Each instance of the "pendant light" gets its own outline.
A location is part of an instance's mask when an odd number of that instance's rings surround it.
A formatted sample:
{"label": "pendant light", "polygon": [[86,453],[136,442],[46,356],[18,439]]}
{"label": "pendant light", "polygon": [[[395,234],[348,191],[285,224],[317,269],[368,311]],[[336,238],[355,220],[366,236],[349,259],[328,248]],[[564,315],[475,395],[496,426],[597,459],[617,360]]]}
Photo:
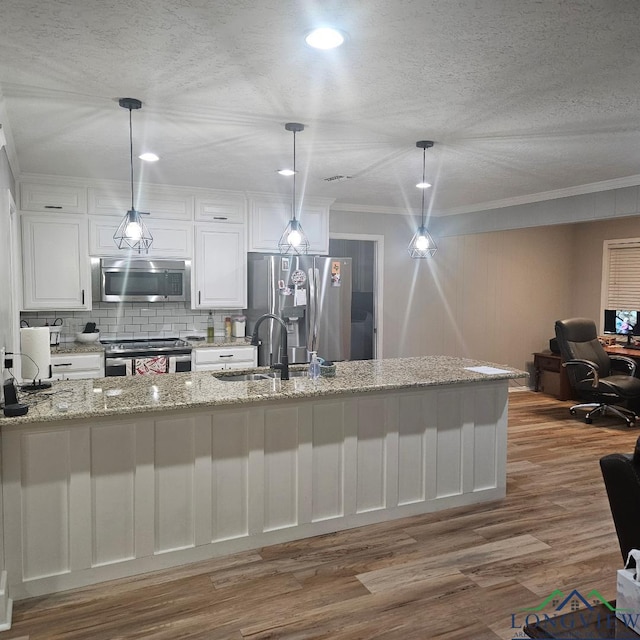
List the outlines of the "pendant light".
{"label": "pendant light", "polygon": [[429,233],[425,224],[425,214],[424,210],[425,194],[425,190],[431,186],[426,180],[425,172],[426,162],[426,149],[433,147],[434,141],[418,141],[415,146],[423,149],[423,164],[422,181],[416,186],[422,189],[421,222],[408,247],[409,255],[413,258],[426,258],[434,255],[437,250],[437,246]]}
{"label": "pendant light", "polygon": [[132,98],[122,98],[118,101],[121,107],[129,110],[130,157],[131,199],[131,208],[124,216],[113,237],[115,242],[119,249],[130,249],[135,250],[140,254],[143,250],[147,253],[153,241],[153,239],[151,235],[141,218],[141,215],[149,215],[149,213],[137,211],[134,206],[134,181],[133,158],[132,123],[132,109],[141,109],[142,105],[140,100]]}
{"label": "pendant light", "polygon": [[300,132],[304,130],[304,125],[299,123],[286,123],[285,130],[293,132],[293,185],[292,208],[292,217],[280,238],[278,245],[280,253],[284,255],[291,254],[305,255],[309,249],[309,241],[300,224],[296,217],[296,133]]}

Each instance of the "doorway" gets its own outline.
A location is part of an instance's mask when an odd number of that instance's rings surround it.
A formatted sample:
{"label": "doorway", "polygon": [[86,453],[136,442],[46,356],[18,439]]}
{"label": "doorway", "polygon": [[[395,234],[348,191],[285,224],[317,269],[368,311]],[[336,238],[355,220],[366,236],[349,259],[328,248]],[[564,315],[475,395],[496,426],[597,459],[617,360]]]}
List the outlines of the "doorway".
{"label": "doorway", "polygon": [[332,234],[329,243],[329,254],[333,256],[348,257],[352,258],[352,293],[351,316],[351,360],[368,360],[382,357],[380,320],[382,316],[380,308],[381,301],[383,236],[347,234]]}

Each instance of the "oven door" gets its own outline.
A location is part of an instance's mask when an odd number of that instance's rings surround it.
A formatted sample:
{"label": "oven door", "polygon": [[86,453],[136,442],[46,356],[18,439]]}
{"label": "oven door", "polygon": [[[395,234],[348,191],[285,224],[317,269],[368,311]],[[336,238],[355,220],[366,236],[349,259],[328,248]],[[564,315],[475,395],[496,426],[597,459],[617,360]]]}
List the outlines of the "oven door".
{"label": "oven door", "polygon": [[187,372],[191,371],[191,354],[185,354],[183,355],[169,356],[169,372]]}
{"label": "oven door", "polygon": [[132,359],[123,357],[105,357],[105,376],[124,376],[132,374]]}

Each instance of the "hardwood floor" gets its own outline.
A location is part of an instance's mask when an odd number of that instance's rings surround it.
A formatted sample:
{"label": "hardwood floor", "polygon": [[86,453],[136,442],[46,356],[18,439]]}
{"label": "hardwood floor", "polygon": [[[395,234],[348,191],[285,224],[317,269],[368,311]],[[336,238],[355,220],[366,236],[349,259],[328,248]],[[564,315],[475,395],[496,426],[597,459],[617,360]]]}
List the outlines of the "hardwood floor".
{"label": "hardwood floor", "polygon": [[559,402],[542,394],[519,392],[510,394],[507,496],[504,500],[385,523],[256,550],[174,569],[14,603],[13,628],[0,634],[0,640],[81,639],[252,639],[414,639],[479,640],[521,638],[522,607],[535,607],[554,590],[588,592],[595,588],[607,599],[615,598],[615,578],[622,561],[597,459],[610,452],[632,452],[640,430],[628,429],[620,420],[598,418],[592,426],[568,415],[569,402]]}

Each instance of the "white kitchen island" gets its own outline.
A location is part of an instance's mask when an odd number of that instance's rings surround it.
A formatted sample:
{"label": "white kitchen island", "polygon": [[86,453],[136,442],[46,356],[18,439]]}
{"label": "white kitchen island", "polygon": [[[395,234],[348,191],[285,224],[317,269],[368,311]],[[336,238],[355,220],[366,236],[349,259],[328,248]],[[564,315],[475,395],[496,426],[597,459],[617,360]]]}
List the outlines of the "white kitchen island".
{"label": "white kitchen island", "polygon": [[488,363],[436,356],[431,357],[338,363],[336,378],[223,382],[207,372],[57,382],[39,396],[26,417],[1,419],[4,538],[4,598],[25,598],[271,544],[455,506],[503,498],[506,484],[507,399],[509,379],[526,377],[526,373],[505,367],[493,375],[467,369]]}

